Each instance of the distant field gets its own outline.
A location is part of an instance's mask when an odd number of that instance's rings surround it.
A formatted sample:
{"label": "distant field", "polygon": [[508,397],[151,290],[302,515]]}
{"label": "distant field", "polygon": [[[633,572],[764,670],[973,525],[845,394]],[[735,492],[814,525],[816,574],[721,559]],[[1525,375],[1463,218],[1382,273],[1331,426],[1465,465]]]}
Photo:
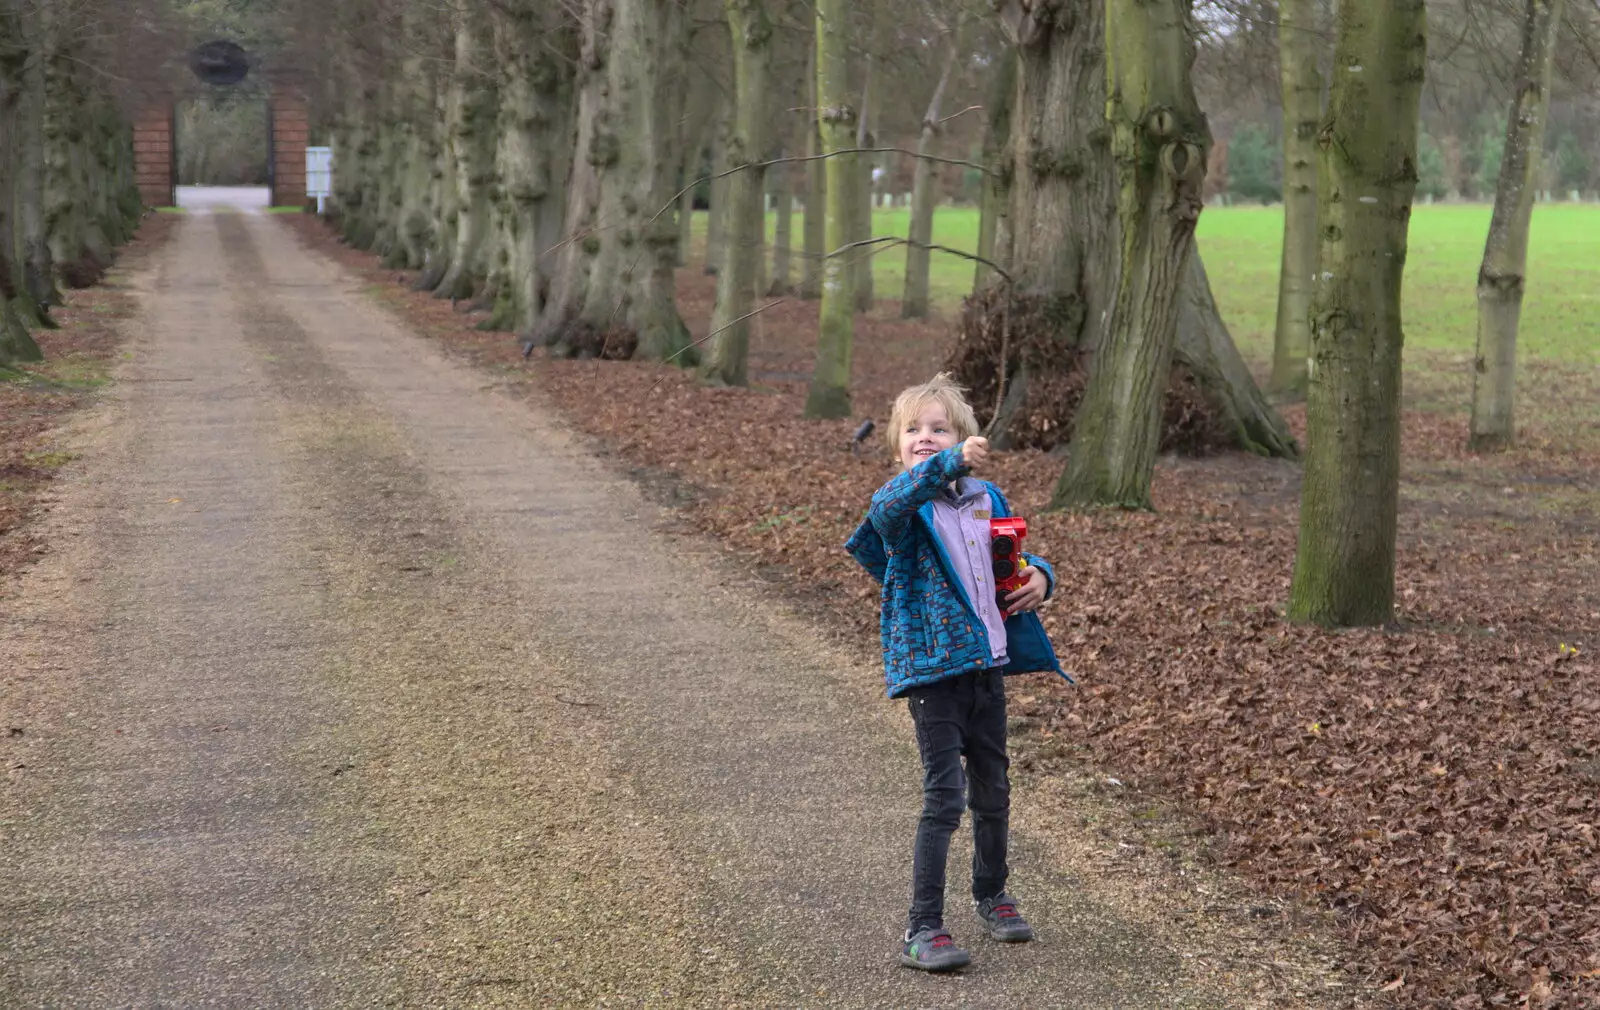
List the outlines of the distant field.
{"label": "distant field", "polygon": [[[1528,277],[1519,344],[1524,359],[1583,366],[1600,362],[1600,205],[1539,205],[1533,218]],[[1475,340],[1475,282],[1490,216],[1488,205],[1417,206],[1411,226],[1405,307],[1407,349],[1470,356]],[[1258,364],[1270,359],[1282,225],[1282,208],[1213,208],[1205,209],[1199,224],[1199,240],[1218,302],[1243,353]],[[948,254],[934,253],[930,281],[938,311],[952,314],[972,285],[973,263]],[[934,242],[965,250],[975,250],[979,216],[975,208],[942,208],[935,217]],[[903,282],[904,246],[875,256],[875,283],[880,297],[899,298]],[[906,234],[908,211],[882,209],[874,215],[875,234]],[[695,221],[696,247],[703,241],[704,213]],[[793,222],[798,246],[801,218]]]}

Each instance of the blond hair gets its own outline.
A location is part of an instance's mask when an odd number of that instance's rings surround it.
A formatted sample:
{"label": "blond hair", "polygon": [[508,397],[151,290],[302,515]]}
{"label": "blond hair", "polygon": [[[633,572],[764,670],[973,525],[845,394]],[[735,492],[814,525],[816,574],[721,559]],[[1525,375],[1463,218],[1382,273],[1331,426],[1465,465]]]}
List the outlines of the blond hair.
{"label": "blond hair", "polygon": [[951,425],[957,433],[959,441],[977,435],[979,428],[973,409],[965,397],[965,389],[954,382],[947,373],[941,372],[928,382],[904,389],[895,400],[886,434],[891,452],[898,458],[900,451],[900,437],[908,422],[916,417],[924,406],[931,402],[942,406]]}

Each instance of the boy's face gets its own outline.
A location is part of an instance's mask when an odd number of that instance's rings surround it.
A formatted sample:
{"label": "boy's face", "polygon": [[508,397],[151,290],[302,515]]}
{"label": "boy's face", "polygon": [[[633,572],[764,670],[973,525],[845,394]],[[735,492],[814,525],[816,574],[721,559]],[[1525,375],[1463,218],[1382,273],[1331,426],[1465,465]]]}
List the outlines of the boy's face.
{"label": "boy's face", "polygon": [[908,470],[940,451],[954,446],[960,440],[950,422],[944,407],[935,401],[929,401],[921,406],[912,418],[908,420],[899,435],[900,457],[903,467]]}

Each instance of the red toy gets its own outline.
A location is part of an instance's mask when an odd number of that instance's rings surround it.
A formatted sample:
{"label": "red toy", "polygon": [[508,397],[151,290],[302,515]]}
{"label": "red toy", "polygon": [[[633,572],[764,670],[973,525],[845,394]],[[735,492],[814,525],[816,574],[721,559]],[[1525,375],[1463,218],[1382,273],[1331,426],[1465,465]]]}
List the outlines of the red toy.
{"label": "red toy", "polygon": [[1019,517],[990,519],[991,531],[991,546],[997,603],[1003,614],[1008,615],[1006,597],[1009,593],[1025,585],[1029,581],[1026,572],[1027,564],[1022,555],[1022,543],[1027,534],[1027,525],[1025,520]]}

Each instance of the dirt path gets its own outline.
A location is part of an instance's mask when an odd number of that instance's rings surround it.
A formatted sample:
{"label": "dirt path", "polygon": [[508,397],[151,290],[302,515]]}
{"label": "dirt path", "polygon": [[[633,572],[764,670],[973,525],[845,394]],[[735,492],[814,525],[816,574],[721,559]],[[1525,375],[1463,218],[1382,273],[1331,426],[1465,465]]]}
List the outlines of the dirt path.
{"label": "dirt path", "polygon": [[1042,941],[1008,949],[976,941],[962,898],[963,848],[952,854],[951,925],[976,948],[975,967],[953,979],[914,975],[894,965],[918,795],[914,749],[900,709],[873,699],[879,674],[825,648],[807,627],[734,578],[701,541],[672,537],[660,511],[597,462],[547,414],[505,396],[379,311],[330,263],[302,253],[287,229],[265,215],[191,214],[145,284],[143,325],[116,401],[84,427],[87,462],[74,471],[48,523],[58,550],[29,574],[0,617],[0,741],[10,778],[0,813],[0,932],[6,950],[0,1002],[7,1006],[481,1006],[1200,1007],[1252,1005],[1244,995],[1188,971],[1187,952],[1139,925],[1041,838],[1018,831],[1014,881]]}

